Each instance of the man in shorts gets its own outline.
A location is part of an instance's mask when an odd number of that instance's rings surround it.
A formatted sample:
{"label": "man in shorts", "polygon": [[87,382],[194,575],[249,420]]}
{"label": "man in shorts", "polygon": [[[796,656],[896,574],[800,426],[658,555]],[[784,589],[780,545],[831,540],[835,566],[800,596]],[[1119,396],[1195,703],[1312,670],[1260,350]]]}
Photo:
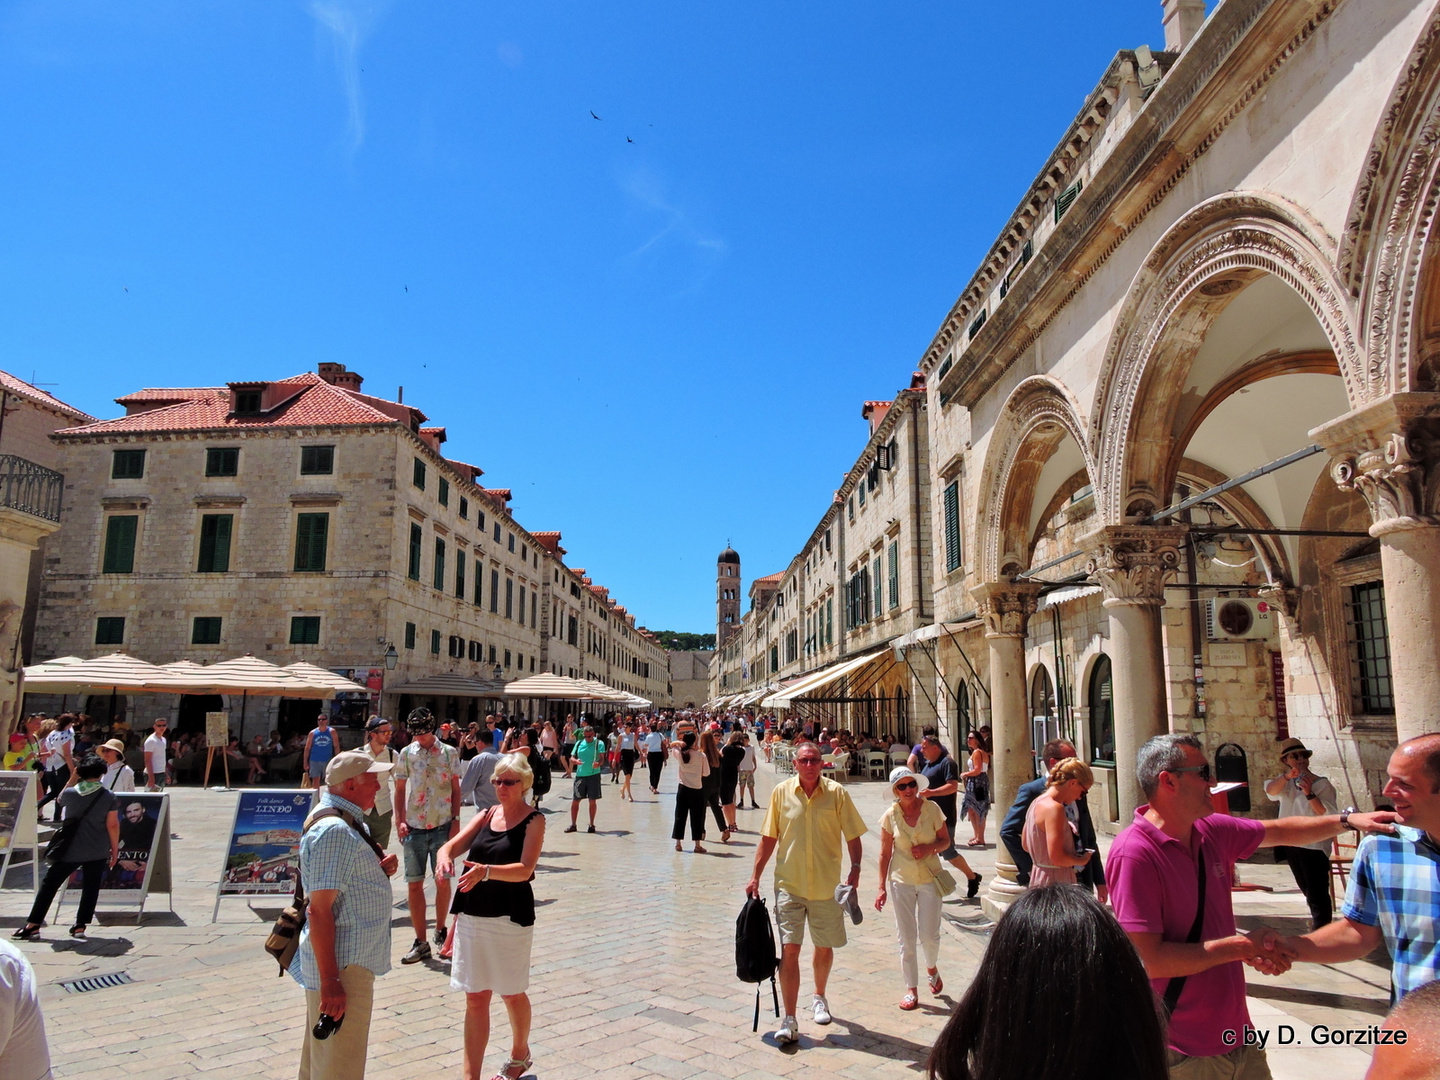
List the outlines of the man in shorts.
{"label": "man in shorts", "polygon": [[393,771],[396,832],[403,846],[409,910],[416,940],[402,959],[404,965],[431,959],[432,952],[426,937],[427,925],[424,881],[427,862],[435,880],[436,944],[443,946],[446,940],[446,920],[452,894],[449,880],[435,873],[438,850],[459,832],[461,803],[461,764],[459,751],[436,738],[436,720],[427,708],[413,710],[405,723],[414,739],[400,751]]}
{"label": "man in shorts", "polygon": [[834,894],[841,881],[842,848],[848,851],[850,867],[845,881],[853,890],[859,883],[865,824],[844,786],[822,775],[823,755],[814,742],[800,742],[793,758],[797,775],[774,786],[755,858],[753,874],[746,887],[747,896],[759,898],[761,875],[772,853],[776,853],[775,878],[775,912],[782,948],[779,976],[785,1017],[775,1036],[779,1043],[795,1043],[799,1037],[796,1013],[800,981],[799,957],[807,920],[813,937],[814,1021],[824,1026],[832,1021],[825,993],[835,948],[847,944],[842,909]]}
{"label": "man in shorts", "polygon": [[570,759],[574,767],[575,780],[570,814],[572,823],[563,831],[570,834],[577,831],[578,815],[581,799],[589,799],[589,820],[588,833],[596,833],[595,821],[598,801],[601,796],[601,773],[606,757],[606,745],[603,739],[597,737],[592,726],[586,724],[582,730],[582,737],[572,748]]}

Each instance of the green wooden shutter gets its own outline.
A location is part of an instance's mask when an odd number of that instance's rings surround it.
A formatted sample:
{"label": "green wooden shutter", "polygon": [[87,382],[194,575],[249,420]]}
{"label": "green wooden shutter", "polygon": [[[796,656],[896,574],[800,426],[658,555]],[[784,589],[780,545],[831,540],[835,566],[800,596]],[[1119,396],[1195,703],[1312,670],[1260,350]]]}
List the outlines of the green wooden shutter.
{"label": "green wooden shutter", "polygon": [[328,535],[328,513],[298,514],[294,570],[299,571],[324,571],[326,567],[326,554]]}
{"label": "green wooden shutter", "polygon": [[893,609],[899,606],[899,577],[898,554],[898,541],[890,543],[888,554],[888,608]]}
{"label": "green wooden shutter", "polygon": [[221,573],[228,572],[233,522],[233,515],[203,515],[202,519],[198,565],[197,572],[206,573]]}
{"label": "green wooden shutter", "polygon": [[134,558],[138,525],[138,515],[115,515],[107,519],[102,568],[102,573],[133,573]]}
{"label": "green wooden shutter", "polygon": [[959,569],[962,560],[959,505],[958,480],[947,486],[944,491],[943,505],[947,572]]}
{"label": "green wooden shutter", "polygon": [[420,581],[422,569],[421,565],[422,557],[423,533],[421,526],[412,523],[410,527],[410,535],[408,569],[408,577],[413,580]]}

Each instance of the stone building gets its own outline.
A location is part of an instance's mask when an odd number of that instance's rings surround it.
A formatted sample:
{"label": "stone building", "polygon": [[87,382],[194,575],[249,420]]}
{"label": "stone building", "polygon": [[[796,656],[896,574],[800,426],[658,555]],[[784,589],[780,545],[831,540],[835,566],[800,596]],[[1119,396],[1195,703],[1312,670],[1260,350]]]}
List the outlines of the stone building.
{"label": "stone building", "polygon": [[670,698],[668,703],[677,708],[693,708],[701,705],[709,698],[710,666],[716,655],[715,650],[672,650],[667,653],[670,678]]}
{"label": "stone building", "polygon": [[34,629],[39,599],[43,555],[51,534],[58,528],[63,485],[58,450],[48,437],[55,430],[92,422],[94,418],[62,402],[48,392],[0,370],[0,737],[6,736],[16,725],[19,669],[32,661]]}
{"label": "stone building", "polygon": [[[360,376],[338,364],[320,364],[319,373],[210,388],[148,389],[117,399],[128,415],[56,434],[62,466],[74,474],[64,496],[69,528],[48,556],[38,655],[87,654],[121,650],[160,664],[183,657],[204,663],[248,652],[282,665],[302,659],[333,669],[354,670],[390,688],[449,671],[483,681],[506,681],[572,664],[550,629],[563,613],[584,610],[593,650],[584,665],[586,676],[639,693],[666,685],[662,649],[587,577],[580,598],[576,573],[565,567],[559,533],[530,533],[514,519],[508,490],[483,487],[481,468],[444,456],[445,428],[428,426],[420,409],[362,393]],[[246,702],[246,735],[296,720],[283,702]],[[476,716],[479,700],[426,700],[458,720]],[[183,699],[177,719],[184,727],[216,703]],[[401,714],[420,699],[386,690],[382,708]],[[307,724],[314,704],[295,705]],[[384,670],[389,649],[397,653],[394,670]]]}

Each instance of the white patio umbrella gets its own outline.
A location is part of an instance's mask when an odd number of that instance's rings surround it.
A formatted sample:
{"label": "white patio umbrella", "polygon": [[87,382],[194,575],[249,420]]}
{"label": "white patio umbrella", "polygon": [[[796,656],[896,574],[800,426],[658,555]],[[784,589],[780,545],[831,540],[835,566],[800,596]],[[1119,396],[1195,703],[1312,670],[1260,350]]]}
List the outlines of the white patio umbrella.
{"label": "white patio umbrella", "polygon": [[116,698],[119,693],[168,693],[185,692],[176,688],[179,677],[157,666],[123,653],[115,653],[89,660],[64,662],[74,658],[62,658],[23,669],[22,690],[27,693],[76,694],[109,692],[111,696],[111,718],[114,719]]}
{"label": "white patio umbrella", "polygon": [[506,697],[586,701],[595,700],[594,688],[580,680],[550,673],[542,673],[505,684],[504,693]]}
{"label": "white patio umbrella", "polygon": [[329,687],[336,693],[352,693],[369,694],[369,688],[328,670],[304,661],[300,661],[286,666],[280,669],[311,683]]}

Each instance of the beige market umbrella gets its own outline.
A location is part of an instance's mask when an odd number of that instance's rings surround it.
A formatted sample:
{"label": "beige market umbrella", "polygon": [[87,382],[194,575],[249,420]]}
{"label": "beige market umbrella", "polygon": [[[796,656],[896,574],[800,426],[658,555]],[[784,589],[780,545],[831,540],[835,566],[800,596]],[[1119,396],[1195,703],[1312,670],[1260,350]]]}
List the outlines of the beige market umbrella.
{"label": "beige market umbrella", "polygon": [[170,688],[177,680],[177,676],[157,666],[122,653],[116,653],[93,659],[67,663],[65,658],[24,668],[24,688],[26,692],[61,694],[107,691],[113,693],[176,692]]}
{"label": "beige market umbrella", "polygon": [[308,682],[329,687],[336,693],[350,693],[369,694],[369,688],[328,670],[304,661],[298,661],[281,669]]}
{"label": "beige market umbrella", "polygon": [[473,678],[453,672],[447,672],[424,677],[389,688],[388,693],[420,696],[494,698],[502,697],[502,684]]}
{"label": "beige market umbrella", "polygon": [[600,702],[621,704],[625,702],[629,695],[604,684],[590,680],[578,680],[595,695],[591,700]]}
{"label": "beige market umbrella", "polygon": [[616,692],[601,685],[550,673],[542,673],[508,683],[504,686],[504,692],[507,697],[585,701],[617,701]]}

